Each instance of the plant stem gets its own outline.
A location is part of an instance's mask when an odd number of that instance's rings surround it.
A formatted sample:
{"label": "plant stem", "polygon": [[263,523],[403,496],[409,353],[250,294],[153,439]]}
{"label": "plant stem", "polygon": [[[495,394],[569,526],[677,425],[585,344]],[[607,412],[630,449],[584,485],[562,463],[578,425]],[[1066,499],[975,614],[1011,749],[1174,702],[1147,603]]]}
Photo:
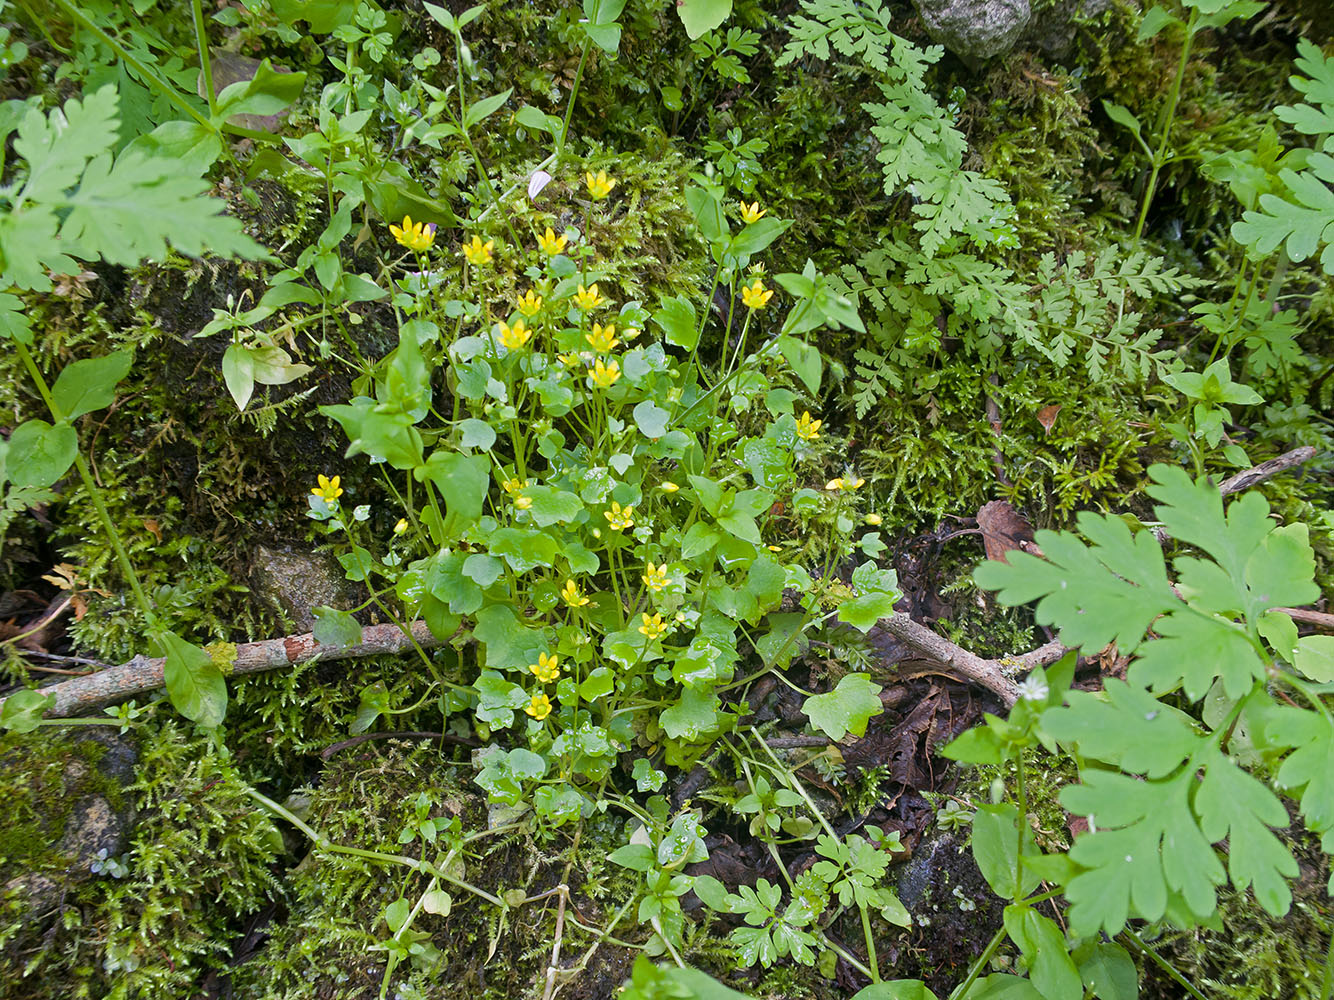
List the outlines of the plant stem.
{"label": "plant stem", "polygon": [[[158,621],[153,607],[135,571],[125,546],[81,451],[76,450],[74,463],[100,521],[107,534],[118,563],[130,586],[136,601],[151,626]],[[18,341],[13,341],[16,350],[43,398],[54,420],[58,422],[64,420],[64,414],[56,403],[46,381],[26,345]]]}
{"label": "plant stem", "polygon": [[1165,109],[1158,147],[1153,156],[1151,173],[1146,188],[1133,238],[1136,243],[1142,235],[1148,211],[1154,196],[1159,175],[1166,158],[1166,152],[1169,141],[1194,35],[1194,27],[1198,18],[1198,11],[1192,8],[1189,20],[1185,28],[1185,34],[1176,72]]}
{"label": "plant stem", "polygon": [[1145,943],[1131,929],[1127,928],[1122,931],[1122,935],[1130,942],[1135,950],[1155,963],[1175,982],[1196,1000],[1209,1000],[1206,996],[1193,986],[1183,975]]}
{"label": "plant stem", "polygon": [[209,109],[210,119],[217,115],[216,97],[211,64],[211,58],[203,15],[201,0],[191,0],[197,48],[204,81],[205,94]]}
{"label": "plant stem", "polygon": [[965,980],[950,993],[947,1000],[960,1000],[964,997],[992,957],[1006,935],[1005,927],[1001,927],[993,936],[983,951],[973,963]]}
{"label": "plant stem", "polygon": [[864,904],[859,904],[860,917],[867,950],[872,982],[881,982],[878,966],[878,959],[868,911]]}
{"label": "plant stem", "polygon": [[574,79],[555,155],[558,160],[563,154],[577,96],[588,57],[591,45],[591,39],[586,38],[582,47],[581,56]]}

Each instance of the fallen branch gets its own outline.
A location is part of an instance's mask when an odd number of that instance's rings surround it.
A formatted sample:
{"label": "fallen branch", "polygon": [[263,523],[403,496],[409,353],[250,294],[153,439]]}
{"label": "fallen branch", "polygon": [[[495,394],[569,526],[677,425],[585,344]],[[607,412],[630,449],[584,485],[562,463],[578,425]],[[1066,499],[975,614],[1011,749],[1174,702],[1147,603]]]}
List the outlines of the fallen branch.
{"label": "fallen branch", "polygon": [[[397,625],[385,624],[364,627],[360,644],[342,647],[321,646],[310,633],[238,645],[230,676],[253,674],[315,660],[330,661],[404,652],[413,649],[413,643]],[[127,662],[96,673],[57,683],[41,689],[41,693],[54,697],[56,703],[43,714],[50,719],[80,715],[105,705],[158,689],[164,685],[164,659],[137,656]],[[413,638],[422,649],[440,645],[423,621],[415,621],[410,625]]]}
{"label": "fallen branch", "polygon": [[1312,446],[1304,446],[1290,451],[1239,473],[1223,481],[1219,486],[1219,493],[1225,497],[1231,494],[1245,490],[1282,472],[1307,462],[1317,454],[1317,449]]}

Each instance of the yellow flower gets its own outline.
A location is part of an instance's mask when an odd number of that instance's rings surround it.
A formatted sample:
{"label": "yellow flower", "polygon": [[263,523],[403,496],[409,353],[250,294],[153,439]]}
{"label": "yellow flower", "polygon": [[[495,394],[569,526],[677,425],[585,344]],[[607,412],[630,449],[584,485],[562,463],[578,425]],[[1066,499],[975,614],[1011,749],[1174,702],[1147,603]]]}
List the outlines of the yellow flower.
{"label": "yellow flower", "polygon": [[809,410],[804,412],[797,422],[796,429],[797,436],[802,440],[813,441],[819,437],[819,430],[822,425],[822,420],[812,420]]}
{"label": "yellow flower", "polygon": [[401,228],[390,224],[389,229],[395,240],[401,245],[411,250],[422,252],[430,248],[433,244],[436,231],[436,224],[414,223],[409,215],[404,215]]}
{"label": "yellow flower", "polygon": [[321,474],[318,478],[318,486],[311,490],[312,494],[330,504],[334,503],[344,492],[340,486],[340,476],[329,478]]}
{"label": "yellow flower", "polygon": [[678,492],[680,488],[678,485],[670,481],[664,481],[660,487],[664,492],[673,493]]}
{"label": "yellow flower", "polygon": [[563,235],[557,236],[550,227],[547,227],[544,234],[539,234],[537,238],[539,249],[545,254],[552,256],[562,253],[568,243],[568,237]]}
{"label": "yellow flower", "polygon": [[656,566],[650,561],[646,566],[646,570],[642,578],[644,583],[650,591],[657,593],[664,589],[669,583],[669,578],[665,566]]}
{"label": "yellow flower", "polygon": [[409,527],[409,521],[405,518],[400,518],[393,529],[395,535],[400,535],[405,534]]}
{"label": "yellow flower", "polygon": [[748,205],[743,201],[740,204],[740,213],[742,218],[745,223],[750,224],[754,223],[767,214],[767,210],[761,209],[758,201]]}
{"label": "yellow flower", "polygon": [[580,360],[579,356],[573,352],[566,354],[558,354],[557,357],[561,364],[568,368],[574,367]]}
{"label": "yellow flower", "polygon": [[845,479],[841,477],[832,480],[827,483],[825,489],[831,491],[845,491],[850,492],[855,490],[864,485],[865,480],[861,478],[855,479]]}
{"label": "yellow flower", "polygon": [[876,513],[869,513],[864,516],[864,523],[871,526],[878,526],[882,524],[882,516]]}
{"label": "yellow flower", "polygon": [[605,199],[616,185],[616,180],[609,178],[604,170],[600,170],[595,176],[592,172],[586,172],[585,179],[590,196],[595,200]]}
{"label": "yellow flower", "polygon": [[668,631],[669,626],[663,622],[660,614],[649,615],[644,612],[641,616],[643,624],[637,628],[639,632],[647,637],[650,641],[658,639]]}
{"label": "yellow flower", "polygon": [[767,546],[768,550],[774,552],[781,552],[782,550],[781,546],[772,544]]}
{"label": "yellow flower", "polygon": [[545,693],[532,696],[529,703],[524,709],[525,713],[534,719],[539,721],[546,718],[550,713],[552,709],[552,703]]}
{"label": "yellow flower", "polygon": [[533,501],[531,497],[525,496],[518,496],[513,501],[515,508],[519,510],[527,510],[532,507]]}
{"label": "yellow flower", "polygon": [[616,330],[615,325],[604,326],[594,323],[592,333],[584,335],[586,340],[597,353],[608,353],[621,342],[615,336]]}
{"label": "yellow flower", "polygon": [[533,290],[529,289],[524,296],[517,303],[517,310],[525,317],[531,319],[541,310],[543,303],[542,297],[535,295]]}
{"label": "yellow flower", "polygon": [[525,326],[523,319],[518,319],[512,327],[502,321],[498,324],[500,331],[500,341],[508,350],[515,351],[522,349],[531,339],[532,331]]}
{"label": "yellow flower", "polygon": [[492,252],[494,248],[494,240],[489,240],[483,243],[478,235],[474,235],[470,244],[465,244],[462,251],[469,263],[478,266],[491,262]]}
{"label": "yellow flower", "polygon": [[578,308],[585,311],[591,310],[606,301],[598,292],[598,283],[594,283],[586,289],[581,283],[574,298],[575,303]]}
{"label": "yellow flower", "polygon": [[611,529],[619,531],[633,526],[633,520],[634,510],[633,506],[622,507],[618,502],[612,502],[610,510],[604,511],[604,515],[607,520]]}
{"label": "yellow flower", "polygon": [[549,683],[558,679],[561,673],[558,656],[554,654],[540,653],[537,664],[531,664],[529,668],[539,682]]}
{"label": "yellow flower", "polygon": [[516,478],[511,478],[504,480],[501,484],[502,488],[507,494],[512,495],[525,487],[526,483]]}
{"label": "yellow flower", "polygon": [[640,335],[642,331],[634,328],[624,329],[622,335],[625,341],[630,342],[632,341]]}
{"label": "yellow flower", "polygon": [[596,359],[590,377],[594,385],[600,388],[610,388],[620,376],[621,372],[617,361],[612,359],[604,365],[602,359]]}
{"label": "yellow flower", "polygon": [[772,290],[767,290],[760,278],[756,278],[750,286],[742,286],[741,297],[744,305],[749,309],[758,310],[765,307],[774,294]]}
{"label": "yellow flower", "polygon": [[575,608],[588,605],[591,602],[589,598],[581,594],[573,579],[567,579],[561,593],[561,597],[569,607]]}

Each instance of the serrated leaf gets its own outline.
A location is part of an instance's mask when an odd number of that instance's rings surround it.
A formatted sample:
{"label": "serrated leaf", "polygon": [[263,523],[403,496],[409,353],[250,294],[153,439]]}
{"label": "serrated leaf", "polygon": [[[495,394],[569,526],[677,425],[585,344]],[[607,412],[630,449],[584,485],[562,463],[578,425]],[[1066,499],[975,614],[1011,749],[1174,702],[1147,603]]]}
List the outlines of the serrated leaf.
{"label": "serrated leaf", "polygon": [[1080,755],[1118,766],[1122,771],[1158,778],[1171,774],[1201,746],[1202,738],[1192,729],[1189,717],[1178,710],[1163,704],[1146,692],[1110,677],[1104,683],[1103,695],[1072,690],[1067,696],[1068,707],[1050,709],[1041,716],[1044,729],[1057,739],[1077,746]]}
{"label": "serrated leaf", "polygon": [[813,725],[832,740],[839,741],[849,732],[859,737],[864,735],[870,718],[882,713],[884,709],[879,697],[881,686],[872,682],[868,674],[849,674],[842,678],[833,691],[807,698],[802,709]]}

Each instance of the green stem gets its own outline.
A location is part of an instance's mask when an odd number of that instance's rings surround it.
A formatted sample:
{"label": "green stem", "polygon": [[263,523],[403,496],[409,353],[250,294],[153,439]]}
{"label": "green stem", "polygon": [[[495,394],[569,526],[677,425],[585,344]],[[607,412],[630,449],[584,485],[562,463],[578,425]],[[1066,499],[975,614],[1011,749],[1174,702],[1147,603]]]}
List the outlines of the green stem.
{"label": "green stem", "polygon": [[1146,188],[1133,238],[1137,243],[1142,235],[1148,211],[1153,199],[1159,175],[1166,158],[1166,152],[1169,141],[1194,35],[1194,28],[1198,18],[1198,11],[1193,7],[1187,25],[1176,72],[1165,109],[1158,147],[1153,156],[1151,174]]}
{"label": "green stem", "polygon": [[197,48],[204,81],[205,95],[208,103],[210,119],[216,117],[217,111],[211,60],[202,8],[201,0],[191,0]]}
{"label": "green stem", "polygon": [[[81,451],[76,451],[74,464],[111,544],[118,563],[130,586],[137,604],[150,624],[156,623],[157,618],[152,605],[135,571],[125,546]],[[56,422],[64,421],[64,414],[56,403],[45,379],[27,347],[21,342],[13,341],[16,350]]]}
{"label": "green stem", "polygon": [[558,159],[563,155],[577,96],[587,61],[591,45],[591,39],[586,38],[582,46],[581,57],[576,72],[562,126],[560,138],[554,155]]}
{"label": "green stem", "polygon": [[1131,943],[1133,948],[1143,956],[1148,958],[1157,965],[1175,982],[1196,1000],[1209,1000],[1206,996],[1193,986],[1183,975],[1145,943],[1131,929],[1127,928],[1122,931],[1122,935]]}
{"label": "green stem", "polygon": [[1005,929],[1002,925],[995,933],[983,951],[973,963],[965,980],[951,992],[947,1000],[961,1000],[968,992],[983,970],[990,961],[1006,935]]}
{"label": "green stem", "polygon": [[881,981],[878,965],[878,958],[874,941],[868,910],[864,904],[859,904],[860,917],[867,950],[871,976],[872,981],[877,983]]}

